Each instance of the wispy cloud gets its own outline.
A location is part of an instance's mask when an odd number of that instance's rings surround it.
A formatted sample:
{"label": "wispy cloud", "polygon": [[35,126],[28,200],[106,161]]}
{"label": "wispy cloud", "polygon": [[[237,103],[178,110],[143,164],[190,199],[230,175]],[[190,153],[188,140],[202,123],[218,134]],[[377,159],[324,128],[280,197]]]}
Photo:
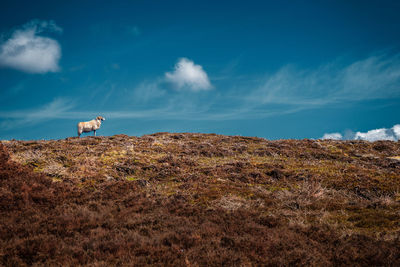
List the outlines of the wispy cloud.
{"label": "wispy cloud", "polygon": [[62,118],[69,118],[69,112],[76,106],[71,100],[63,98],[58,98],[38,108],[32,109],[12,111],[0,111],[0,118],[5,119],[0,125],[4,129],[9,129],[13,128],[24,127],[28,125],[34,125],[46,121],[53,119]]}
{"label": "wispy cloud", "polygon": [[62,29],[52,21],[47,21],[33,20],[13,32],[9,39],[8,39],[0,45],[0,66],[11,68],[30,73],[36,73],[57,72],[60,68],[58,64],[61,57],[61,47],[57,41],[48,37],[40,36],[38,35],[44,32],[62,32]]}
{"label": "wispy cloud", "polygon": [[361,60],[346,65],[342,65],[337,62],[323,65],[316,69],[308,70],[300,70],[293,66],[288,65],[282,68],[274,74],[268,76],[260,87],[251,92],[247,98],[248,102],[258,105],[280,104],[306,108],[315,108],[329,104],[353,101],[358,101],[396,97],[400,96],[400,54],[394,55],[380,54]]}
{"label": "wispy cloud", "polygon": [[358,131],[359,132],[343,135],[340,133],[326,133],[322,138],[322,139],[345,140],[364,140],[371,141],[386,140],[395,141],[400,140],[400,124],[396,124],[398,125],[395,125],[391,128],[382,128],[370,130],[366,132],[362,132]]}
{"label": "wispy cloud", "polygon": [[186,58],[181,58],[175,66],[173,72],[169,72],[165,73],[166,80],[170,82],[178,89],[187,89],[193,91],[208,90],[212,88],[212,86],[209,80],[207,73],[203,69],[201,65],[197,65],[192,61]]}
{"label": "wispy cloud", "polygon": [[[262,118],[295,113],[309,109],[317,109],[345,104],[350,104],[362,101],[381,99],[400,98],[400,54],[378,53],[366,58],[345,64],[338,60],[330,63],[325,64],[313,69],[300,69],[292,65],[287,65],[281,68],[276,72],[258,80],[249,82],[243,87],[222,96],[220,100],[225,102],[229,100],[231,107],[225,107],[218,116],[225,119]],[[218,117],[216,113],[212,117]]]}
{"label": "wispy cloud", "polygon": [[[73,101],[69,99],[59,98],[52,101],[42,106],[32,109],[26,109],[10,111],[0,111],[0,128],[6,130],[22,128],[35,125],[56,119],[82,120],[94,118],[99,115],[105,116],[109,119],[135,119],[158,120],[162,119],[179,120],[215,120],[228,119],[232,116],[231,112],[215,113],[212,110],[211,105],[199,105],[197,101],[183,101],[184,96],[177,96],[170,99],[160,106],[151,108],[137,107],[127,107],[115,110],[95,109],[82,110],[81,108],[77,109],[79,105],[79,101]],[[143,84],[143,89],[148,90],[148,85]],[[141,101],[145,101],[146,96],[142,96]],[[151,91],[149,97],[154,97]],[[153,86],[150,83],[150,88]]]}
{"label": "wispy cloud", "polygon": [[146,103],[152,100],[165,96],[167,92],[164,89],[160,88],[160,81],[145,81],[141,83],[134,89],[133,94],[134,101],[137,102]]}
{"label": "wispy cloud", "polygon": [[50,32],[62,33],[63,31],[63,29],[56,24],[53,20],[46,21],[42,20],[34,19],[30,21],[22,26],[22,29],[33,29],[37,32],[35,33]]}

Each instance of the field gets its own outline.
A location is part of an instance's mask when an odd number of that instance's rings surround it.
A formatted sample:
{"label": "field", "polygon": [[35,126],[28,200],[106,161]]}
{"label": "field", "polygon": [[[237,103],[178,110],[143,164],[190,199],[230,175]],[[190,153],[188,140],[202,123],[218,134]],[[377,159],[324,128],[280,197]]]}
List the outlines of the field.
{"label": "field", "polygon": [[363,266],[371,265],[400,266],[400,142],[382,141],[283,140],[271,141],[259,138],[186,133],[158,133],[139,137],[125,136],[72,138],[47,141],[1,141],[0,149],[0,265],[11,266],[38,265],[91,266],[131,265],[212,266],[219,265],[240,266],[263,265],[329,265]]}

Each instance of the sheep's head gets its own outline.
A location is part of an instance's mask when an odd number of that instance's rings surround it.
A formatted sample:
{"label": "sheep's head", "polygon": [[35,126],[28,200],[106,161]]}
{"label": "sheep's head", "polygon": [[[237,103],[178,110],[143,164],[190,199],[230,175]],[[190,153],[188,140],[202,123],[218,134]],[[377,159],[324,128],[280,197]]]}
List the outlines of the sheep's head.
{"label": "sheep's head", "polygon": [[99,116],[95,119],[103,121],[106,119],[104,117],[100,116]]}

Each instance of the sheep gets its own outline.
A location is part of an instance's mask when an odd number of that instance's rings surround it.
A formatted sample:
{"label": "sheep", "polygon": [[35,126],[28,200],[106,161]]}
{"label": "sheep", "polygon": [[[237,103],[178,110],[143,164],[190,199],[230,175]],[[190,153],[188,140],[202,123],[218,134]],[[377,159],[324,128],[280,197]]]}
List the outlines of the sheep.
{"label": "sheep", "polygon": [[87,122],[79,122],[77,126],[78,132],[78,136],[79,138],[83,131],[84,132],[89,132],[94,131],[94,136],[96,136],[96,130],[98,130],[99,129],[101,125],[101,121],[104,121],[105,119],[104,117],[100,116],[98,116],[97,118]]}

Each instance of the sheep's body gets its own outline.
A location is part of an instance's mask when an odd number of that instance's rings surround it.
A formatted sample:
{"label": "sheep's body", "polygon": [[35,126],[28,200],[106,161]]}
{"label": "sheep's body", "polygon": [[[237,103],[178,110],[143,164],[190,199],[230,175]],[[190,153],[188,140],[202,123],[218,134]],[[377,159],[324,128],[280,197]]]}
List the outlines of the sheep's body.
{"label": "sheep's body", "polygon": [[84,132],[89,132],[94,131],[94,136],[96,136],[96,130],[98,130],[99,129],[101,125],[101,121],[103,121],[106,119],[98,115],[98,117],[97,118],[90,121],[84,122],[79,122],[77,126],[78,130],[78,138]]}

